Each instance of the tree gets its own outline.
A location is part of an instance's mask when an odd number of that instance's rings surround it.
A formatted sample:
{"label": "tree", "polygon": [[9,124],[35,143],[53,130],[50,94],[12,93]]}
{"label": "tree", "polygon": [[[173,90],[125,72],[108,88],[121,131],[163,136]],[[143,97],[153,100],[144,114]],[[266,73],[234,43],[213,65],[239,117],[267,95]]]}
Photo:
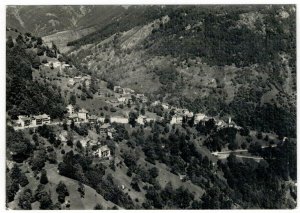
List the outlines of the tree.
{"label": "tree", "polygon": [[103,208],[104,207],[100,204],[96,204],[96,207],[95,205],[94,210],[102,210]]}
{"label": "tree", "polygon": [[18,164],[14,164],[14,165],[10,172],[10,176],[12,180],[19,184],[23,187],[25,187],[29,182],[25,174],[21,172],[20,168],[16,165]]}
{"label": "tree", "polygon": [[39,69],[39,67],[41,64],[39,56],[36,56],[33,61],[32,66],[33,68],[38,69]]}
{"label": "tree", "polygon": [[14,47],[14,43],[11,36],[9,36],[6,42],[7,47],[10,48]]}
{"label": "tree", "polygon": [[262,139],[263,137],[262,132],[260,131],[258,131],[256,135],[257,139]]}
{"label": "tree", "polygon": [[142,115],[145,115],[145,109],[146,108],[142,107],[141,112]]}
{"label": "tree", "polygon": [[33,199],[32,193],[31,189],[25,189],[21,195],[20,194],[18,205],[21,209],[26,210],[30,210],[32,209],[31,204],[31,203]]}
{"label": "tree", "polygon": [[40,183],[43,184],[47,184],[48,182],[47,174],[46,170],[42,170],[41,173]]}
{"label": "tree", "polygon": [[85,189],[84,185],[80,182],[79,181],[78,191],[83,199],[84,196],[85,194]]}
{"label": "tree", "polygon": [[63,124],[63,129],[67,131],[68,130],[68,126],[66,121],[64,121]]}
{"label": "tree", "polygon": [[60,203],[64,203],[65,201],[65,197],[70,195],[69,194],[69,193],[67,188],[65,184],[61,181],[60,181],[56,189],[56,191],[58,195],[58,200]]}
{"label": "tree", "polygon": [[39,199],[40,205],[40,209],[52,209],[53,207],[53,203],[51,199],[51,196],[46,192],[42,194],[40,200]]}
{"label": "tree", "polygon": [[76,96],[73,92],[70,96],[69,100],[69,104],[74,105],[76,105]]}
{"label": "tree", "polygon": [[43,41],[41,37],[37,37],[37,45],[42,45],[43,43]]}
{"label": "tree", "polygon": [[136,123],[137,115],[135,112],[131,111],[129,114],[129,118],[128,121],[129,119],[128,123],[131,124],[132,127],[135,127]]}

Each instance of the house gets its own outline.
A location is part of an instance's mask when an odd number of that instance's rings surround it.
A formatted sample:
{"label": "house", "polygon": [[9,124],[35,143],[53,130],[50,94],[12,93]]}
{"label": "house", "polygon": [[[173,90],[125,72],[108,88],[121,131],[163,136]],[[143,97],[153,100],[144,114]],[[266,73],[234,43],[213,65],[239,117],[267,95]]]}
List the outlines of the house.
{"label": "house", "polygon": [[84,79],[83,83],[84,83],[87,89],[89,89],[91,83],[89,79]]}
{"label": "house", "polygon": [[50,124],[51,120],[50,116],[46,114],[42,114],[44,115],[30,116],[24,116],[22,115],[18,116],[18,119],[16,123],[17,123],[17,127],[23,127],[21,128],[32,126],[30,127],[38,126],[46,124]]}
{"label": "house", "polygon": [[148,117],[146,119],[147,124],[148,123],[152,122],[150,121],[155,121],[157,119]]}
{"label": "house", "polygon": [[125,95],[122,97],[118,98],[118,100],[120,103],[129,104],[127,103],[132,103],[132,99],[131,95]]}
{"label": "house", "polygon": [[139,115],[137,119],[136,120],[137,123],[141,125],[144,125],[147,121],[147,119],[146,121],[147,117],[142,115]]}
{"label": "house", "polygon": [[117,100],[121,103],[125,103],[126,100],[125,97],[119,97]]}
{"label": "house", "polygon": [[105,138],[109,137],[112,138],[112,133],[111,129],[112,129],[111,125],[108,123],[103,124],[100,128],[100,133],[99,133],[101,138]]}
{"label": "house", "polygon": [[96,123],[98,118],[96,115],[90,115],[88,119],[90,123]]}
{"label": "house", "polygon": [[177,124],[181,125],[183,120],[183,116],[181,115],[174,115],[171,120],[170,123],[171,124]]}
{"label": "house", "polygon": [[206,116],[206,115],[201,113],[197,113],[196,115],[195,113],[195,117],[194,124],[196,124],[203,120]]}
{"label": "house", "polygon": [[165,109],[169,109],[170,107],[170,105],[166,103],[162,103],[162,107]]}
{"label": "house", "polygon": [[140,102],[145,103],[149,100],[148,99],[144,94],[137,94],[136,97]]}
{"label": "house", "polygon": [[99,122],[104,123],[105,119],[105,117],[98,117],[97,120]]}
{"label": "house", "polygon": [[68,131],[67,133],[67,131],[63,131],[59,134],[58,139],[62,142],[67,142]]}
{"label": "house", "polygon": [[62,67],[64,69],[69,69],[71,66],[68,64],[63,64]]}
{"label": "house", "polygon": [[218,128],[222,128],[227,127],[227,123],[222,120],[218,120],[220,121],[217,121],[216,126],[218,126]]}
{"label": "house", "polygon": [[73,78],[70,78],[68,81],[67,86],[69,87],[73,87],[76,82],[75,82]]}
{"label": "house", "polygon": [[89,75],[85,75],[87,76],[83,76],[81,80],[83,81],[87,80],[91,81],[91,76]]}
{"label": "house", "polygon": [[69,120],[73,121],[74,122],[78,122],[79,121],[78,114],[76,113],[72,113],[74,114],[69,114],[68,116]]}
{"label": "house", "polygon": [[77,83],[79,83],[82,77],[81,74],[80,76],[76,76],[74,77],[74,81]]}
{"label": "house", "polygon": [[114,86],[114,90],[113,88],[114,92],[119,93],[123,93],[123,88],[119,86]]}
{"label": "house", "polygon": [[114,116],[110,118],[110,122],[112,123],[116,122],[115,123],[127,124],[128,122],[128,118],[119,116]]}
{"label": "house", "polygon": [[161,102],[159,101],[155,101],[150,105],[153,106],[157,106],[161,104]]}
{"label": "house", "polygon": [[18,118],[17,123],[16,121],[18,127],[25,127],[30,126],[31,122],[31,118],[27,116],[20,115],[19,117],[18,115]]}
{"label": "house", "polygon": [[88,111],[83,108],[82,109],[78,111],[78,117],[80,121],[82,121],[86,122],[87,121],[87,117]]}
{"label": "house", "polygon": [[105,97],[105,92],[101,91],[98,91],[98,95],[101,97]]}
{"label": "house", "polygon": [[102,146],[93,153],[98,156],[100,158],[108,158],[112,155],[111,154],[110,150],[107,145],[103,145],[105,146]]}
{"label": "house", "polygon": [[70,104],[65,108],[67,108],[67,112],[71,115],[75,112],[74,109],[74,107]]}
{"label": "house", "polygon": [[194,113],[193,112],[186,111],[184,112],[184,116],[185,116],[189,119],[191,119],[194,115]]}
{"label": "house", "polygon": [[123,94],[134,94],[135,92],[135,91],[129,88],[124,88],[123,90]]}
{"label": "house", "polygon": [[57,61],[53,62],[53,68],[61,68],[61,62]]}
{"label": "house", "polygon": [[37,126],[39,125],[50,124],[51,120],[49,115],[45,114],[41,115],[35,116],[33,116],[32,120],[32,124],[33,126],[37,125]]}

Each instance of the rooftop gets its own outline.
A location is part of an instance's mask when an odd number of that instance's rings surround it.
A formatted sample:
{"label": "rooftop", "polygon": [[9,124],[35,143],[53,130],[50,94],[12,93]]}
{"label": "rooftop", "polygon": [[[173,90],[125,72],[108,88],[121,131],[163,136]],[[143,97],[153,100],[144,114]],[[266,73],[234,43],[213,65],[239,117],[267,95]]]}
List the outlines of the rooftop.
{"label": "rooftop", "polygon": [[41,114],[43,115],[32,116],[36,119],[44,119],[49,118],[49,115],[45,114]]}
{"label": "rooftop", "polygon": [[100,148],[101,151],[105,151],[110,150],[107,145],[105,145],[101,147]]}
{"label": "rooftop", "polygon": [[110,123],[106,123],[104,124],[99,128],[103,129],[108,128],[112,125],[108,124]]}
{"label": "rooftop", "polygon": [[88,113],[88,111],[83,108],[80,110],[79,109],[79,113]]}
{"label": "rooftop", "polygon": [[91,115],[90,117],[89,115],[89,119],[95,119],[99,118],[95,115]]}

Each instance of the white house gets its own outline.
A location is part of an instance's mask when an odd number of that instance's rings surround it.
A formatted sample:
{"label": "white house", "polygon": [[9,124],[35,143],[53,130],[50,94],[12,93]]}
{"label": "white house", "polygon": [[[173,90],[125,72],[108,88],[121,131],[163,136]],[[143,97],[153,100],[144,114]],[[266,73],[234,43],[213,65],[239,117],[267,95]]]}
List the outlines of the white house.
{"label": "white house", "polygon": [[91,115],[87,117],[89,118],[88,119],[90,123],[96,123],[98,118],[96,115]]}
{"label": "white house", "polygon": [[134,94],[135,91],[129,88],[124,88],[123,90],[123,94]]}
{"label": "white house", "polygon": [[178,125],[182,124],[183,118],[183,116],[179,115],[174,115],[171,120],[170,123],[171,124],[180,124]]}
{"label": "white house", "polygon": [[33,126],[37,125],[37,126],[39,125],[50,124],[51,120],[49,115],[45,114],[41,115],[33,116],[32,121],[31,121]]}
{"label": "white house", "polygon": [[218,128],[222,128],[227,127],[227,123],[222,120],[218,120],[220,121],[217,121],[216,126],[218,126]]}
{"label": "white house", "polygon": [[203,120],[206,116],[206,115],[201,113],[197,113],[196,115],[195,113],[195,118],[194,123],[196,124]]}
{"label": "white house", "polygon": [[115,123],[127,124],[128,122],[128,118],[119,116],[114,116],[110,118],[110,122],[112,123],[116,122]]}
{"label": "white house", "polygon": [[103,124],[100,128],[100,137],[103,138],[110,137],[108,138],[113,138],[113,135],[112,135],[115,130],[109,123],[107,123]]}
{"label": "white house", "polygon": [[101,146],[98,150],[95,151],[95,155],[98,155],[99,158],[108,158],[112,155],[111,154],[110,150],[107,145],[103,145],[105,146]]}
{"label": "white house", "polygon": [[105,119],[105,117],[98,117],[97,120],[99,122],[104,123]]}
{"label": "white house", "polygon": [[141,125],[144,125],[147,121],[146,120],[146,116],[141,115],[140,114],[136,120],[137,123]]}
{"label": "white house", "polygon": [[82,109],[78,111],[78,116],[79,120],[86,122],[87,121],[87,117],[88,111],[83,108]]}
{"label": "white house", "polygon": [[57,61],[53,62],[53,68],[61,68],[61,62],[60,61]]}
{"label": "white house", "polygon": [[16,121],[17,125],[17,127],[23,127],[21,128],[28,127],[33,127],[51,123],[51,119],[49,115],[45,114],[41,114],[43,115],[31,116],[24,116],[22,115],[18,116],[18,120]]}
{"label": "white house", "polygon": [[155,101],[150,105],[152,106],[156,106],[161,104],[161,102],[159,101]]}
{"label": "white house", "polygon": [[21,115],[17,117],[19,118],[18,119],[16,123],[17,123],[17,126],[21,127],[25,127],[30,126],[31,122],[31,121],[30,117],[22,115]]}
{"label": "white house", "polygon": [[73,78],[70,78],[68,81],[67,86],[72,87],[73,87],[76,82],[75,82]]}
{"label": "white house", "polygon": [[76,83],[80,82],[80,81],[82,77],[80,74],[79,76],[75,76],[74,79],[74,80]]}
{"label": "white house", "polygon": [[170,105],[166,103],[162,103],[162,107],[165,109],[169,109],[170,107]]}
{"label": "white house", "polygon": [[114,86],[114,90],[113,88],[114,92],[119,93],[123,93],[123,88],[119,86]]}
{"label": "white house", "polygon": [[71,115],[75,112],[74,109],[74,107],[70,104],[65,108],[67,108],[67,112]]}

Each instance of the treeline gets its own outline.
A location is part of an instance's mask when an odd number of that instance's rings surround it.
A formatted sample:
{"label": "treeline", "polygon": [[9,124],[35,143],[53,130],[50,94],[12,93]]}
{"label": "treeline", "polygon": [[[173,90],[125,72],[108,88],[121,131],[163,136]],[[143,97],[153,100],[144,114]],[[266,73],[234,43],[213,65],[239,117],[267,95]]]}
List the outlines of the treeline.
{"label": "treeline", "polygon": [[[258,63],[267,63],[278,59],[278,52],[285,52],[291,56],[290,63],[295,68],[295,48],[296,36],[295,25],[296,21],[295,14],[291,9],[292,6],[287,6],[283,9],[289,11],[289,16],[285,19],[280,18],[281,6],[270,6],[272,7],[264,6],[259,8],[259,10],[255,7],[213,7],[205,8],[193,6],[173,8],[169,11],[170,21],[153,32],[149,39],[145,44],[145,47],[150,49],[155,55],[170,55],[185,58],[201,57],[208,64],[221,66],[234,64],[238,66],[246,66]],[[264,17],[261,19],[257,18],[254,29],[249,28],[248,24],[241,24],[240,19],[240,15],[247,13],[254,13],[257,12]]]}

